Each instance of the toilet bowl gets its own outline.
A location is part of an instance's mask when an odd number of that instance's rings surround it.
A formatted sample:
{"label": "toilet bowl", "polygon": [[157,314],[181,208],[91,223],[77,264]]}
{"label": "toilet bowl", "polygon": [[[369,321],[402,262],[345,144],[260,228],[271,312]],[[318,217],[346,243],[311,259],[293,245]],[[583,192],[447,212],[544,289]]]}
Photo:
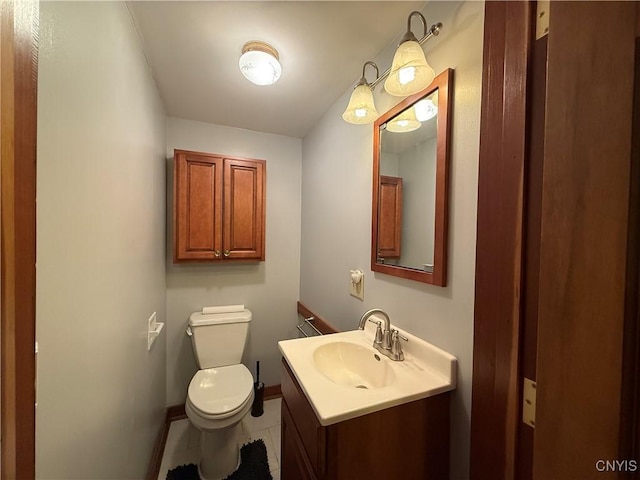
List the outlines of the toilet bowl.
{"label": "toilet bowl", "polygon": [[201,433],[198,472],[201,480],[220,480],[225,478],[236,470],[240,461],[240,446],[241,420],[250,412],[254,397],[253,378],[250,372],[240,361],[243,353],[252,313],[246,309],[241,312],[235,312],[205,315],[198,311],[190,316],[187,332],[191,337],[194,354],[199,369],[190,381],[185,406],[187,416],[191,422]]}
{"label": "toilet bowl", "polygon": [[243,364],[199,370],[190,382],[185,408],[186,413],[192,424],[201,431],[199,473],[202,480],[217,480],[225,478],[238,468],[240,459],[239,452],[240,422],[251,409],[254,396],[252,375]]}

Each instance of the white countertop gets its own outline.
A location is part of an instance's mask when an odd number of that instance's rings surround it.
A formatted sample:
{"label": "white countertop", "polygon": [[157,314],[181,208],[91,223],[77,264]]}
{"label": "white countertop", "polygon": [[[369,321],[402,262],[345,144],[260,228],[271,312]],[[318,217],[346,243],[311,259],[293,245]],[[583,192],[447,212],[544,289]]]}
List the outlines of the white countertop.
{"label": "white countertop", "polygon": [[[321,424],[325,426],[402,404],[432,396],[455,389],[456,385],[456,358],[431,344],[419,338],[400,330],[401,334],[409,338],[409,342],[402,342],[405,357],[405,361],[394,361],[379,354],[372,346],[376,326],[368,322],[365,330],[356,330],[321,336],[280,341],[278,345],[280,350],[310,402]],[[382,388],[362,389],[336,384],[316,368],[313,354],[316,348],[325,344],[338,341],[352,343],[369,348],[372,354],[378,353],[383,362],[388,362],[395,374],[395,381],[390,385]]]}

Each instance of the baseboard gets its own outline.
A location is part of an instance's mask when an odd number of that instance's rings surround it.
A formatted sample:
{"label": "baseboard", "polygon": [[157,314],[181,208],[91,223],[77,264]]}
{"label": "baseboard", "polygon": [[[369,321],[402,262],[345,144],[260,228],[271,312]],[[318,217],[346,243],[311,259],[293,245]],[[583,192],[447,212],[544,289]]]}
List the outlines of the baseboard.
{"label": "baseboard", "polygon": [[187,417],[185,410],[185,404],[176,405],[167,407],[167,412],[166,417],[169,424],[174,421],[183,419]]}
{"label": "baseboard", "polygon": [[280,384],[276,385],[265,386],[264,393],[264,400],[266,400],[283,397],[282,396],[281,389],[281,385]]}
{"label": "baseboard", "polygon": [[[184,404],[167,407],[163,424],[156,440],[146,478],[146,480],[157,480],[160,469],[171,422],[187,418]],[[264,400],[267,400],[282,397],[280,384],[276,385],[265,386],[264,396]]]}
{"label": "baseboard", "polygon": [[[145,480],[157,480],[159,473],[166,443],[172,419],[169,414],[171,410],[181,406],[175,406],[173,407],[168,407],[165,411],[165,415],[164,420],[154,446],[149,466]],[[182,405],[182,410],[184,413],[184,405]]]}

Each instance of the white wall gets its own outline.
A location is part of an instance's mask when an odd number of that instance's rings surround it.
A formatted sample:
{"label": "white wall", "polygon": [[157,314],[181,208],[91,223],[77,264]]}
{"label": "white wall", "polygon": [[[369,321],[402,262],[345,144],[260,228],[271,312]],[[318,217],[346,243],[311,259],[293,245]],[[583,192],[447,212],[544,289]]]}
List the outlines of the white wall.
{"label": "white wall", "polygon": [[244,264],[211,265],[173,265],[171,257],[172,200],[168,198],[167,293],[168,342],[167,355],[167,405],[184,403],[189,382],[197,369],[185,330],[190,313],[208,305],[245,304],[253,313],[248,342],[243,361],[255,374],[255,360],[261,361],[261,379],[267,385],[280,384],[280,357],[277,341],[295,336],[297,320],[296,305],[299,295],[301,190],[301,139],[173,118],[169,118],[166,156],[168,160],[168,192],[172,189],[173,149],[183,149],[266,160],[266,261]]}
{"label": "white wall", "polygon": [[[424,45],[428,58],[438,73],[448,67],[455,69],[451,176],[450,188],[448,286],[444,289],[370,271],[372,159],[372,127],[345,124],[341,118],[351,91],[344,94],[305,138],[303,144],[301,298],[309,307],[341,329],[354,329],[361,314],[368,308],[380,307],[389,313],[394,324],[454,354],[459,361],[458,384],[452,403],[451,479],[458,480],[468,479],[471,395],[477,184],[484,3],[472,2],[429,2],[423,11],[429,23],[443,21],[442,35]],[[365,273],[365,302],[348,295],[348,269],[361,268]],[[400,100],[382,92],[379,86],[375,94],[378,111],[382,113]],[[395,45],[374,59],[384,70],[390,63]],[[403,25],[398,25],[398,39],[403,34]]]}
{"label": "white wall", "polygon": [[436,137],[402,151],[400,155],[398,176],[403,177],[403,213],[402,256],[399,264],[421,269],[424,264],[433,264],[434,253],[436,158]]}
{"label": "white wall", "polygon": [[162,424],[165,406],[166,340],[164,333],[148,353],[146,334],[147,319],[156,310],[159,321],[165,321],[165,114],[124,2],[42,2],[41,7],[38,110],[37,337],[39,344],[37,431],[37,477],[41,479],[144,479],[155,440]]}

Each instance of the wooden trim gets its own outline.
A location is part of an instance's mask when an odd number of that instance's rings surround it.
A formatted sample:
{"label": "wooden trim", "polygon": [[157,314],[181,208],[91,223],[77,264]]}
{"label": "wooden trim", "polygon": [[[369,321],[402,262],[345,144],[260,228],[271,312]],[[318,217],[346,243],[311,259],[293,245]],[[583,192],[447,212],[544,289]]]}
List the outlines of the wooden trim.
{"label": "wooden trim", "polygon": [[486,2],[485,17],[478,192],[473,378],[471,432],[471,479],[512,480],[515,475],[519,404],[520,297],[522,286],[521,271],[523,258],[522,241],[524,202],[523,180],[526,152],[526,123],[527,71],[534,15],[532,2]]}
{"label": "wooden trim", "polygon": [[[538,335],[536,428],[534,443],[534,478],[594,478],[596,461],[604,459],[619,459],[620,434],[626,427],[621,422],[624,327],[630,193],[633,86],[636,2],[551,2],[549,34],[542,212]],[[594,31],[608,31],[607,36],[595,39]],[[616,102],[609,102],[613,87]]]}
{"label": "wooden trim", "polygon": [[168,407],[165,412],[164,420],[155,443],[149,467],[145,479],[148,480],[157,480],[158,477],[167,440],[171,422],[179,418],[172,418],[170,413],[172,409],[181,407],[184,413],[184,404],[180,406]]}
{"label": "wooden trim", "polygon": [[0,417],[2,445],[0,477],[4,480],[27,480],[35,478],[35,359],[36,221],[36,154],[37,114],[38,2],[31,0],[3,0],[0,6],[0,170],[1,185],[0,193],[2,242],[1,247],[1,367],[1,400]]}
{"label": "wooden trim", "polygon": [[[449,157],[451,136],[451,125],[453,101],[453,69],[447,69],[438,75],[428,87],[421,91],[406,98],[381,116],[374,122],[373,141],[373,165],[371,267],[372,271],[439,286],[446,286],[448,222]],[[428,272],[395,265],[386,265],[377,262],[378,254],[377,240],[378,224],[378,207],[380,191],[379,179],[380,169],[380,126],[420,99],[438,90],[438,111],[436,169],[435,215],[434,228],[434,261],[433,272]]]}
{"label": "wooden trim", "polygon": [[271,385],[265,386],[264,393],[264,399],[265,401],[282,397],[281,387],[280,383],[276,385]]}
{"label": "wooden trim", "polygon": [[166,417],[168,422],[171,422],[187,418],[185,408],[185,404],[181,404],[167,407]]}
{"label": "wooden trim", "polygon": [[[547,50],[548,35],[544,35],[532,44],[530,64],[530,88],[528,112],[528,125],[527,129],[529,137],[527,152],[528,156],[525,174],[525,194],[526,212],[524,224],[524,234],[522,308],[521,312],[522,323],[520,349],[520,377],[536,380],[538,301],[539,284],[542,201],[542,186],[544,149]],[[534,429],[520,420],[518,430],[516,479],[521,480],[532,480]]]}
{"label": "wooden trim", "polygon": [[622,425],[626,426],[621,433],[619,458],[636,459],[640,458],[640,304],[640,151],[640,38],[636,38],[635,53],[633,116],[631,159],[629,218],[627,268],[625,310],[624,350],[623,363],[622,402]]}
{"label": "wooden trim", "polygon": [[305,318],[314,317],[315,319],[313,323],[316,328],[324,334],[328,334],[340,332],[335,327],[318,315],[313,312],[306,306],[302,302],[298,301],[297,304],[297,310],[298,314]]}

